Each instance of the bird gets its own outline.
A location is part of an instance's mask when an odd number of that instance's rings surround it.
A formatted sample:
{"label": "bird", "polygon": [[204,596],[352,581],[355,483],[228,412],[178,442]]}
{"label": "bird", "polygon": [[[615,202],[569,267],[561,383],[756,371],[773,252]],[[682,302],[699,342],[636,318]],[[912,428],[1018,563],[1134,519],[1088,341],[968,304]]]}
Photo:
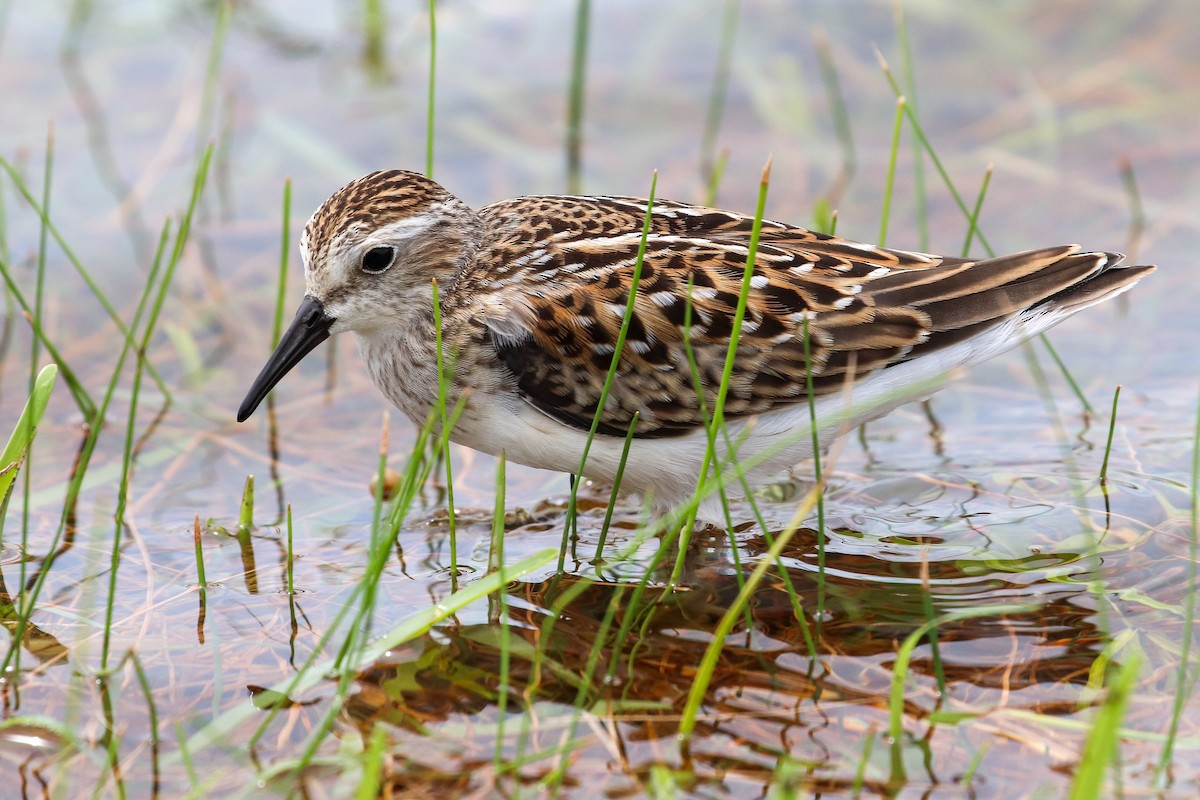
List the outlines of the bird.
{"label": "bird", "polygon": [[[740,466],[751,485],[762,483],[828,447],[839,433],[936,391],[961,369],[991,358],[1079,312],[1129,289],[1156,267],[1124,264],[1121,254],[1061,245],[976,260],[874,246],[762,218],[752,265],[747,271],[756,216],[680,202],[619,196],[527,195],[474,209],[417,171],[385,170],[359,177],[331,195],[306,223],[299,242],[307,288],[296,314],[241,404],[236,419],[244,422],[289,370],[331,335],[354,332],[367,370],[381,393],[417,425],[438,420],[439,378],[434,292],[438,292],[443,361],[454,366],[442,397],[449,408],[463,404],[449,439],[514,462],[612,483],[625,460],[620,489],[647,497],[659,513],[674,509],[695,496],[710,443],[709,421],[719,405],[724,432],[712,438],[718,457]],[[720,519],[711,496],[699,499],[701,518]],[[739,328],[725,389],[721,389],[734,330]]]}

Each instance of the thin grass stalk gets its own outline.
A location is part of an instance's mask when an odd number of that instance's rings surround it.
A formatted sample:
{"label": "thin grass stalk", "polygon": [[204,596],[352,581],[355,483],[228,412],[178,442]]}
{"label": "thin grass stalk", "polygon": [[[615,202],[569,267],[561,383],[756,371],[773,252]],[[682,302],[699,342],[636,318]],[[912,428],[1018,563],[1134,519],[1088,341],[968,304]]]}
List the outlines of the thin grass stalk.
{"label": "thin grass stalk", "polygon": [[[804,611],[789,570],[781,558],[776,560],[778,576],[792,606],[794,617],[799,625],[809,656],[814,662],[817,658],[817,648],[807,616]],[[744,471],[738,470],[737,474],[747,504],[768,548],[773,546],[774,538],[753,495],[753,490],[745,476]],[[745,579],[732,524],[730,521],[727,528],[730,538],[732,557],[740,591],[744,585]],[[748,606],[746,612],[746,623],[748,627],[752,626],[752,619]],[[823,585],[823,574],[818,579]],[[728,449],[734,450],[732,445],[727,444]]]}
{"label": "thin grass stalk", "polygon": [[1120,171],[1122,182],[1130,210],[1130,222],[1127,236],[1126,253],[1131,262],[1135,263],[1147,220],[1141,194],[1138,187],[1136,176],[1131,160],[1127,157],[1122,157],[1120,164]]}
{"label": "thin grass stalk", "polygon": [[1117,385],[1114,392],[1105,449],[1099,475],[1100,480],[1103,485],[1107,482],[1108,467],[1111,454],[1116,422],[1119,398],[1121,390],[1121,385]]}
{"label": "thin grass stalk", "polygon": [[292,180],[288,177],[284,182],[282,211],[280,260],[272,332],[272,347],[276,346],[281,338],[284,323],[287,292],[287,280],[291,239],[290,221],[292,201]]}
{"label": "thin grass stalk", "polygon": [[215,116],[216,96],[219,85],[221,66],[234,6],[233,0],[217,0],[214,30],[210,43],[205,66],[204,79],[200,97],[201,104],[196,125],[197,134],[195,155],[198,162],[212,158],[211,152],[213,145],[208,141],[208,137],[216,137],[213,122]]}
{"label": "thin grass stalk", "polygon": [[[453,378],[454,365],[448,365],[444,356],[442,320],[438,282],[434,278],[431,282],[433,297],[433,307],[435,334],[436,364],[438,373],[438,412],[443,430],[447,423],[446,409],[447,395],[447,380]],[[443,437],[443,446],[440,451],[445,469],[449,541],[451,562],[450,566],[451,584],[455,589],[459,571],[457,557],[456,517],[453,482],[452,462],[449,437]]]}
{"label": "thin grass stalk", "polygon": [[106,673],[107,669],[116,596],[116,589],[121,553],[121,544],[124,528],[124,515],[128,498],[128,488],[132,470],[134,433],[141,385],[146,363],[145,357],[176,268],[181,260],[191,225],[192,215],[197,206],[202,193],[213,148],[210,144],[201,160],[194,180],[191,202],[179,228],[172,254],[164,271],[136,352],[136,361],[127,422],[110,563],[108,592],[101,652],[101,672]]}
{"label": "thin grass stalk", "polygon": [[131,649],[126,652],[123,662],[127,661],[132,664],[139,687],[146,701],[148,722],[148,735],[151,757],[151,773],[152,777],[151,794],[157,794],[160,789],[160,776],[159,749],[161,741],[159,730],[159,719],[152,686],[149,678],[135,650]]}
{"label": "thin grass stalk", "polygon": [[[360,605],[359,600],[366,587],[366,580],[360,580],[301,666],[296,671],[291,680],[282,685],[282,693],[289,696],[301,686],[319,655],[342,627],[343,621]],[[426,462],[421,457],[429,430],[434,422],[432,413],[420,431],[401,478],[401,484],[392,516],[404,516],[415,497],[417,489],[408,487],[413,484],[419,485],[422,481],[422,467]],[[253,748],[280,711],[280,706],[274,706],[262,720],[249,739],[248,746]],[[352,652],[353,634],[343,641],[333,661],[333,666],[343,665],[343,660]],[[377,549],[369,548],[370,554],[366,571],[370,573],[374,564],[386,557],[386,553],[381,557]],[[401,523],[389,519],[389,532]],[[377,493],[382,490],[382,478],[376,488]]]}
{"label": "thin grass stalk", "polygon": [[308,742],[296,762],[295,770],[301,772],[307,769],[344,707],[346,698],[357,675],[360,664],[367,663],[364,654],[371,642],[378,583],[384,563],[375,554],[390,551],[383,544],[383,497],[386,480],[388,450],[390,435],[390,417],[385,409],[381,422],[380,445],[373,499],[372,519],[368,552],[372,554],[367,571],[360,583],[362,591],[358,593],[356,610],[347,636],[340,647],[332,668],[339,676],[328,709],[308,738]]}
{"label": "thin grass stalk", "polygon": [[243,492],[239,508],[238,529],[238,534],[248,534],[254,527],[253,518],[255,497],[254,492],[254,475],[248,474],[244,483]]}
{"label": "thin grass stalk", "polygon": [[384,562],[373,554],[390,552],[383,542],[383,497],[386,481],[387,463],[390,434],[390,415],[385,411],[382,418],[379,453],[373,500],[371,535],[368,550],[372,555],[369,567],[361,582],[362,590],[359,594],[356,612],[350,627],[350,631],[333,662],[333,668],[338,674],[338,681],[327,712],[318,723],[296,763],[296,769],[300,771],[307,769],[344,707],[346,697],[358,673],[359,665],[367,663],[365,653],[371,642],[378,583]]}
{"label": "thin grass stalk", "polygon": [[388,750],[387,729],[384,725],[376,725],[372,728],[362,760],[363,767],[362,778],[355,792],[355,800],[373,800],[384,795],[382,791],[382,783],[385,759]]}
{"label": "thin grass stalk", "polygon": [[437,25],[436,0],[428,0],[429,32],[430,40],[427,101],[425,175],[432,179],[434,172],[435,114],[436,67],[437,61]]}
{"label": "thin grass stalk", "polygon": [[568,106],[565,138],[567,191],[571,194],[580,194],[582,187],[583,117],[585,99],[587,55],[590,21],[590,0],[576,0],[576,5],[568,93]]}
{"label": "thin grass stalk", "polygon": [[[682,340],[692,382],[693,390],[696,394],[701,421],[708,439],[707,448],[714,451],[716,446],[715,438],[716,432],[711,424],[704,392],[703,383],[691,340],[693,306],[694,276],[689,273],[687,281]],[[719,494],[725,521],[725,528],[730,541],[730,549],[739,590],[743,587],[745,578],[727,497],[722,489]],[[723,428],[721,432],[725,434],[727,451],[732,453],[737,451],[733,442],[729,440],[727,429]],[[766,534],[767,528],[751,499],[761,530]],[[722,477],[719,458],[714,463],[718,479]],[[745,621],[748,629],[752,626],[752,619],[748,608]],[[742,484],[748,498],[752,495],[744,478]]]}
{"label": "thin grass stalk", "polygon": [[377,76],[381,76],[385,71],[385,15],[382,0],[363,0],[363,8],[364,60],[368,69]]}
{"label": "thin grass stalk", "polygon": [[[572,703],[573,711],[570,723],[566,727],[560,742],[560,757],[557,765],[545,780],[548,785],[555,787],[554,795],[565,776],[568,765],[569,743],[573,740],[581,718],[583,705],[588,696],[588,690],[593,685],[589,679],[580,682],[574,699]],[[583,676],[596,676],[603,643],[607,638],[624,592],[618,591],[613,593],[600,624],[597,629],[583,672]]]}
{"label": "thin grass stalk", "polygon": [[[809,416],[814,477],[819,487],[824,483],[821,460],[820,435],[815,406],[815,391],[812,366],[811,339],[809,313],[803,317],[802,334],[805,364],[806,400]],[[818,590],[817,619],[823,619],[825,612],[825,599],[826,547],[827,533],[825,525],[824,504],[824,491],[816,497],[816,506],[818,517],[818,562],[817,585]]]}
{"label": "thin grass stalk", "polygon": [[[905,82],[905,95],[909,104],[917,111],[917,84],[911,42],[903,6],[903,0],[894,0],[894,16],[902,70]],[[923,252],[929,248],[928,202],[925,177],[924,158],[920,143],[914,139],[911,143],[914,173],[914,191],[918,237],[918,246]]]}
{"label": "thin grass stalk", "polygon": [[[943,164],[926,135],[912,107],[906,105],[905,110],[914,134],[922,144],[955,202],[966,218],[970,219],[971,214]],[[1037,337],[1047,347],[1067,382],[1088,413],[1095,413],[1090,404],[1065,364],[1054,349],[1045,333]],[[894,75],[880,51],[875,47],[875,54],[886,79],[899,99],[903,95]],[[995,252],[981,230],[977,230],[975,235],[990,257],[995,257]]]}
{"label": "thin grass stalk", "polygon": [[[710,423],[711,431],[697,484],[696,497],[697,501],[707,480],[708,472],[716,459],[715,434],[724,424],[724,407],[728,392],[749,297],[761,232],[770,177],[771,162],[769,158],[761,173],[757,200],[737,307],[735,311],[721,380],[718,387]],[[684,554],[697,518],[698,503],[694,503],[680,535],[679,553],[669,581],[672,586],[677,582],[682,572]],[[734,460],[735,454],[729,453],[729,458]]]}
{"label": "thin grass stalk", "polygon": [[[56,365],[48,364],[39,371],[25,405],[9,439],[0,454],[0,527],[4,521],[18,470],[24,466],[38,426],[51,396],[58,370]],[[27,540],[23,535],[22,545],[27,546]]]}
{"label": "thin grass stalk", "polygon": [[200,786],[201,784],[188,743],[188,738],[184,731],[181,720],[177,718],[172,722],[178,746],[176,752],[193,789]]}
{"label": "thin grass stalk", "polygon": [[1119,754],[1121,726],[1126,709],[1134,691],[1141,662],[1141,655],[1134,651],[1130,659],[1122,664],[1113,677],[1108,687],[1108,695],[1096,715],[1080,761],[1075,771],[1069,796],[1070,800],[1088,800],[1103,796],[1104,776]]}
{"label": "thin grass stalk", "polygon": [[823,198],[828,207],[828,214],[823,214],[822,222],[829,223],[857,171],[857,154],[848,111],[826,32],[820,27],[814,34],[814,42],[822,77],[830,103],[830,112],[842,155],[842,159],[838,174]]}
{"label": "thin grass stalk", "polygon": [[9,263],[0,258],[0,274],[8,290],[8,295],[16,300],[35,337],[41,341],[51,359],[56,363],[67,386],[82,416],[91,423],[95,421],[97,413],[95,404],[65,359],[45,334],[37,317],[33,315],[33,310],[13,279]]}
{"label": "thin grass stalk", "polygon": [[[658,175],[656,170],[652,177],[641,234],[630,283],[630,289],[609,367],[584,445],[577,474],[582,477],[592,443],[595,437],[606,406],[607,399],[617,372],[631,320],[635,312],[635,305],[651,227]],[[580,481],[575,480],[569,496],[567,512],[557,568],[560,574],[564,568],[569,536],[576,517],[578,488]]]}
{"label": "thin grass stalk", "polygon": [[970,248],[978,230],[978,222],[994,169],[993,165],[989,164],[985,170],[983,180],[968,222],[968,229],[960,255],[965,258],[969,256]]}
{"label": "thin grass stalk", "polygon": [[202,536],[199,515],[195,514],[193,536],[194,549],[198,582],[198,607],[196,629],[198,643],[203,644],[205,640],[204,634],[207,608],[207,582],[202,543]]}
{"label": "thin grass stalk", "polygon": [[[436,465],[434,458],[425,458],[425,453],[414,450],[410,460],[414,459],[417,470],[415,479],[411,482],[406,478],[400,482],[400,487],[395,497],[389,520],[388,539],[394,541],[409,509],[416,500],[417,494],[428,481]],[[437,437],[431,438],[429,426],[435,425],[437,420],[436,411],[431,410],[425,424],[419,432],[417,442],[424,448],[428,447],[431,452],[440,452],[446,445],[443,439],[449,440],[449,431],[442,432]],[[466,407],[466,396],[460,396],[448,418],[448,424],[451,431]]]}
{"label": "thin grass stalk", "polygon": [[496,746],[494,754],[494,766],[499,774],[503,764],[504,729],[511,683],[510,673],[511,657],[511,632],[508,608],[504,553],[506,479],[506,458],[503,450],[497,462],[492,532],[492,555],[495,561],[499,584],[496,594],[498,606],[499,670],[497,693],[497,723]]}
{"label": "thin grass stalk", "polygon": [[292,506],[288,503],[286,509],[286,586],[289,596],[295,595],[294,569],[294,552]]}
{"label": "thin grass stalk", "polygon": [[961,777],[960,784],[964,787],[969,787],[978,768],[984,758],[992,745],[993,740],[985,740],[972,757]]}
{"label": "thin grass stalk", "polygon": [[885,247],[889,222],[900,138],[903,124],[906,101],[904,96],[897,97],[892,139],[889,154],[888,167],[880,219],[880,230],[878,238],[878,247]]}
{"label": "thin grass stalk", "polygon": [[876,728],[872,724],[864,738],[864,744],[862,753],[856,766],[855,773],[851,786],[851,797],[856,799],[860,797],[865,777],[866,770],[877,737]]}
{"label": "thin grass stalk", "polygon": [[[276,285],[276,293],[272,331],[271,346],[272,350],[277,346],[282,336],[286,304],[291,233],[291,216],[292,184],[289,178],[284,181],[283,194],[283,206],[281,216],[281,235],[279,269]],[[284,488],[282,476],[279,470],[279,436],[275,394],[271,392],[266,396],[267,440],[269,459],[268,467],[270,478],[276,497],[276,505],[282,517],[284,503]],[[328,348],[332,353],[337,348]]]}
{"label": "thin grass stalk", "polygon": [[[631,592],[628,605],[630,612],[623,615],[615,640],[622,643],[628,641],[634,626],[638,621],[636,609],[642,608],[642,598],[650,588],[651,577],[655,574],[666,557],[668,544],[673,541],[678,529],[673,526],[665,536],[668,541],[662,543],[655,551],[649,563]],[[620,655],[620,648],[614,647],[606,673],[610,681],[616,676],[617,662]],[[628,659],[630,679],[634,678],[632,663],[638,647],[636,643],[631,649]],[[649,530],[654,530],[658,527],[666,527],[667,522],[664,518]],[[634,547],[642,541],[635,538],[628,551],[632,553]]]}
{"label": "thin grass stalk", "polygon": [[[947,696],[946,681],[943,662],[941,657],[937,626],[933,625],[930,629],[928,640],[930,648],[931,661],[938,689],[938,704]],[[928,558],[928,548],[923,548],[920,566],[921,594],[923,609],[926,621],[932,623],[936,618],[931,589]]]}
{"label": "thin grass stalk", "polygon": [[678,732],[681,741],[685,743],[689,741],[694,731],[700,707],[710,684],[725,642],[735,623],[769,567],[778,559],[783,549],[798,529],[799,525],[815,504],[817,495],[824,489],[819,483],[798,507],[791,520],[777,538],[765,556],[761,557],[742,588],[719,622],[697,668],[681,717]]}
{"label": "thin grass stalk", "polygon": [[[0,169],[6,173],[26,203],[45,220],[45,225],[61,251],[85,283],[123,337],[134,344],[134,330],[129,328],[72,249],[12,164],[0,155]],[[30,312],[29,306],[23,302],[14,284],[9,281],[7,267],[4,261],[0,260],[9,290],[14,293],[23,310]],[[172,395],[152,365],[147,365],[159,391],[169,399]],[[86,405],[80,407],[85,416],[94,413],[94,405],[88,400]],[[41,331],[40,324],[34,327],[35,332],[49,349],[49,343]],[[60,367],[65,367],[65,362],[56,357]],[[67,380],[67,370],[63,369],[63,378]]]}
{"label": "thin grass stalk", "polygon": [[1081,405],[1089,415],[1095,414],[1095,409],[1091,404],[1046,334],[1039,334],[1038,338],[1045,347]]}
{"label": "thin grass stalk", "polygon": [[[435,625],[495,592],[500,586],[500,574],[493,573],[471,583],[442,599],[438,604],[411,614],[383,635],[377,637],[360,654],[362,661],[359,668],[383,656],[386,652],[427,633]],[[213,745],[227,742],[234,731],[248,720],[262,716],[260,710],[244,702],[218,714],[204,727],[187,739],[191,753],[197,753]],[[316,658],[328,640],[328,633],[314,646],[313,653],[298,674],[267,688],[273,692],[293,697],[327,680],[328,672],[336,667],[331,658],[317,665]],[[555,552],[547,547],[507,567],[505,577],[509,580],[516,580],[552,562]],[[283,705],[277,703],[260,724],[247,746],[253,748]],[[355,587],[348,602],[354,602],[360,593],[360,587]],[[170,755],[163,766],[170,766],[179,761]],[[344,674],[352,675],[354,670],[338,667]],[[321,740],[319,735],[313,738],[319,744]]]}
{"label": "thin grass stalk", "polygon": [[[1070,475],[1081,476],[1074,456],[1074,452],[1044,371],[1041,366],[1032,347],[1026,346],[1022,348],[1039,394],[1045,404],[1061,449],[1063,462]],[[1109,617],[1110,598],[1105,590],[1102,576],[1102,562],[1094,530],[1087,520],[1083,519],[1081,523],[1085,535],[1089,541],[1088,552],[1084,554],[1091,562],[1089,568],[1090,576],[1086,584],[1095,601],[1096,607],[1097,628],[1106,636],[1111,636],[1112,629]],[[1075,484],[1076,490],[1076,506],[1083,511],[1089,507],[1079,487],[1083,482],[1078,480]]]}
{"label": "thin grass stalk", "polygon": [[707,183],[709,190],[706,196],[706,205],[713,206],[716,202],[716,191],[719,180],[718,169],[723,170],[722,160],[717,153],[717,141],[725,111],[731,72],[732,60],[740,13],[741,0],[725,0],[720,39],[705,118],[705,123],[701,146],[700,177]]}
{"label": "thin grass stalk", "polygon": [[[48,232],[45,218],[41,219],[39,227],[34,308],[34,316],[39,320],[43,319],[45,271],[48,246]],[[31,417],[28,422],[31,427],[26,436],[30,444],[24,454],[24,464],[22,514],[22,544],[27,543],[31,510],[30,497],[32,489],[32,457],[33,421]],[[42,196],[42,207],[49,211],[54,157],[54,125],[52,120],[48,123],[44,161]],[[40,337],[32,336],[30,344],[31,348],[27,391],[32,395],[38,378],[38,365],[40,361]],[[20,585],[24,587],[25,573],[25,559],[21,559],[20,572]],[[20,673],[19,654],[18,650],[18,660],[14,667]]]}
{"label": "thin grass stalk", "polygon": [[[80,454],[74,477],[68,485],[58,528],[48,550],[50,554],[44,562],[33,587],[27,594],[23,593],[18,604],[18,619],[12,645],[0,669],[7,669],[19,656],[18,645],[22,641],[28,618],[43,586],[65,530],[68,515],[76,500],[91,455],[102,428],[99,424],[94,424],[89,431]],[[163,229],[154,261],[142,295],[135,310],[131,328],[136,328],[154,285],[168,237],[169,219]],[[125,337],[119,356],[100,406],[95,412],[97,419],[104,419],[123,365],[133,341]],[[25,587],[25,563],[22,559],[20,570],[21,587]],[[22,545],[28,550],[27,538],[23,534]]]}
{"label": "thin grass stalk", "polygon": [[[390,413],[385,409],[382,417],[377,469],[372,501],[372,516],[369,546],[371,552],[387,552],[389,541],[382,523],[383,519],[384,494],[387,483],[387,464],[390,440]],[[360,602],[360,609],[352,629],[359,634],[359,647],[365,646],[369,640],[379,578],[382,574],[382,562],[379,570],[370,570],[366,577],[364,593]]]}
{"label": "thin grass stalk", "polygon": [[[400,484],[388,523],[386,539],[393,539],[432,468],[431,461],[422,458],[430,430],[436,419],[432,411],[420,429],[400,480]],[[280,684],[280,691],[288,697],[313,678],[310,672],[319,655],[342,627],[345,619],[359,606],[359,598],[365,590],[365,580],[360,580],[312,650],[310,654],[291,679]],[[388,548],[374,547],[369,549],[370,554],[365,572],[369,576],[381,572],[390,556]],[[261,721],[250,738],[249,747],[255,746],[283,707],[278,705],[273,707]],[[333,667],[339,666],[350,652],[353,642],[348,638],[339,649],[332,662]],[[452,427],[464,407],[464,401],[460,399],[450,420]],[[448,430],[441,435],[448,436]]]}
{"label": "thin grass stalk", "polygon": [[[912,106],[906,103],[904,107],[904,112],[912,128],[913,134],[921,144],[964,217],[969,219],[970,213],[966,204],[937,153],[926,135]],[[883,73],[898,100],[905,95],[886,60],[878,48],[874,48],[875,55]],[[977,235],[987,254],[994,257],[995,253],[983,232],[979,231]]]}
{"label": "thin grass stalk", "polygon": [[[1188,590],[1184,599],[1184,625],[1180,645],[1180,662],[1177,669],[1175,690],[1170,723],[1164,744],[1154,771],[1153,782],[1156,787],[1165,788],[1170,785],[1164,779],[1171,764],[1179,728],[1187,702],[1192,695],[1188,686],[1189,664],[1193,657],[1192,643],[1194,638],[1197,588],[1197,565],[1200,561],[1200,399],[1198,399],[1193,437],[1193,451],[1191,467],[1191,502],[1187,568]],[[1190,670],[1196,675],[1200,675],[1200,670]]]}
{"label": "thin grass stalk", "polygon": [[208,584],[206,576],[206,572],[203,554],[202,541],[202,531],[198,512],[194,518],[193,534],[194,550],[196,563],[197,579],[200,590],[203,593]]}
{"label": "thin grass stalk", "polygon": [[946,613],[933,620],[924,623],[908,635],[898,650],[892,670],[893,674],[889,699],[889,736],[892,753],[892,773],[889,779],[889,787],[893,789],[903,786],[905,773],[901,751],[904,740],[903,718],[904,708],[904,692],[909,666],[914,650],[933,628],[955,622],[982,617],[1016,614],[1036,611],[1038,606],[1030,604],[1001,604],[996,606],[964,609]]}
{"label": "thin grass stalk", "polygon": [[[563,610],[576,600],[593,583],[589,580],[583,579],[569,586],[560,594],[555,597],[550,609],[551,613],[546,616],[539,630],[539,640],[543,642],[550,641],[557,620],[561,618]],[[541,685],[544,662],[544,648],[538,647],[533,650],[529,675],[523,693],[524,704],[527,709],[534,707],[537,692]],[[527,756],[524,751],[525,743],[529,740],[530,715],[523,716],[514,759],[510,761],[510,765],[522,762]],[[618,586],[615,594],[624,594],[624,586]],[[559,754],[562,750],[561,746],[554,746],[552,751]],[[614,668],[610,663],[610,680]],[[618,634],[618,642],[622,638]]]}
{"label": "thin grass stalk", "polygon": [[[112,778],[112,795],[121,800],[125,800],[127,793],[123,776],[120,766],[120,752],[122,740],[117,732],[109,678],[105,676],[97,679],[97,689],[101,705],[100,716],[105,726],[100,743],[103,747],[106,767]],[[109,774],[99,773],[93,795],[98,798],[108,786]]]}
{"label": "thin grass stalk", "polygon": [[723,148],[718,154],[714,162],[712,170],[707,180],[705,196],[705,204],[709,206],[716,206],[719,189],[728,164],[730,153],[729,148]]}
{"label": "thin grass stalk", "polygon": [[602,555],[607,536],[619,495],[619,491],[637,424],[640,418],[640,412],[635,411],[630,421],[624,442],[606,509],[602,523],[595,553],[592,563],[598,565],[604,560]]}

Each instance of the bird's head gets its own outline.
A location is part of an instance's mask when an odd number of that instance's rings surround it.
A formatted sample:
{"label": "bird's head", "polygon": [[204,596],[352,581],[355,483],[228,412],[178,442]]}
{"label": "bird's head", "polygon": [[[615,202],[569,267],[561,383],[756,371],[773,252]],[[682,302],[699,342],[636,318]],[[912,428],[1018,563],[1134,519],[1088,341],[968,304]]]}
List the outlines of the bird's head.
{"label": "bird's head", "polygon": [[300,241],[307,292],[293,320],[245,398],[238,412],[239,421],[246,420],[279,380],[307,354],[332,334],[351,330],[366,336],[392,329],[398,330],[413,319],[431,314],[433,280],[448,288],[460,270],[470,262],[482,236],[482,222],[475,212],[432,180],[413,172],[396,170],[371,173],[354,181],[332,194],[308,221]]}

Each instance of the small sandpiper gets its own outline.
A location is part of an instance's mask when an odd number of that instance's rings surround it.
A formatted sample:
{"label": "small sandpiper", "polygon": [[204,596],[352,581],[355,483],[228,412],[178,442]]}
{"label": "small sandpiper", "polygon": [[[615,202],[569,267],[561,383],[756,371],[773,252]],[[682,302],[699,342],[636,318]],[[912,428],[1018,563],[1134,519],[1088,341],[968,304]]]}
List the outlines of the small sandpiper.
{"label": "small sandpiper", "polygon": [[[420,426],[439,398],[432,282],[439,284],[444,355],[455,364],[447,404],[467,398],[451,440],[528,466],[576,473],[626,314],[647,207],[651,208],[644,256],[616,372],[582,473],[601,482],[613,482],[631,424],[634,432],[621,489],[650,495],[660,510],[693,496],[709,440],[704,423],[717,398],[743,283],[754,219],[748,215],[676,202],[605,196],[537,196],[509,199],[475,211],[435,182],[415,172],[394,170],[370,173],[335,192],[308,221],[300,241],[307,290],[294,319],[237,412],[243,422],[291,367],[330,335],[353,330],[368,369],[381,393]],[[728,436],[718,436],[718,454],[754,464],[750,477],[760,482],[813,455],[807,381],[811,379],[822,448],[842,430],[933,392],[951,371],[988,359],[1078,312],[1128,289],[1155,267],[1121,265],[1122,256],[1068,244],[977,261],[883,248],[764,220],[724,407]]]}

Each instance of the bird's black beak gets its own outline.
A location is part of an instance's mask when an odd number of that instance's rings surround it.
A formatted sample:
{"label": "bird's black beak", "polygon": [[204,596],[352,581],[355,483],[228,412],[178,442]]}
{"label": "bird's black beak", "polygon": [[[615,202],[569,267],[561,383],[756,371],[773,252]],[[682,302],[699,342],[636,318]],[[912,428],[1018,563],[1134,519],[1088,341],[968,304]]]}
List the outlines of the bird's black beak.
{"label": "bird's black beak", "polygon": [[321,301],[307,294],[301,303],[293,320],[281,338],[276,348],[252,385],[238,411],[237,420],[242,422],[249,418],[261,402],[276,384],[313,349],[330,336],[329,330],[336,319],[326,314]]}

